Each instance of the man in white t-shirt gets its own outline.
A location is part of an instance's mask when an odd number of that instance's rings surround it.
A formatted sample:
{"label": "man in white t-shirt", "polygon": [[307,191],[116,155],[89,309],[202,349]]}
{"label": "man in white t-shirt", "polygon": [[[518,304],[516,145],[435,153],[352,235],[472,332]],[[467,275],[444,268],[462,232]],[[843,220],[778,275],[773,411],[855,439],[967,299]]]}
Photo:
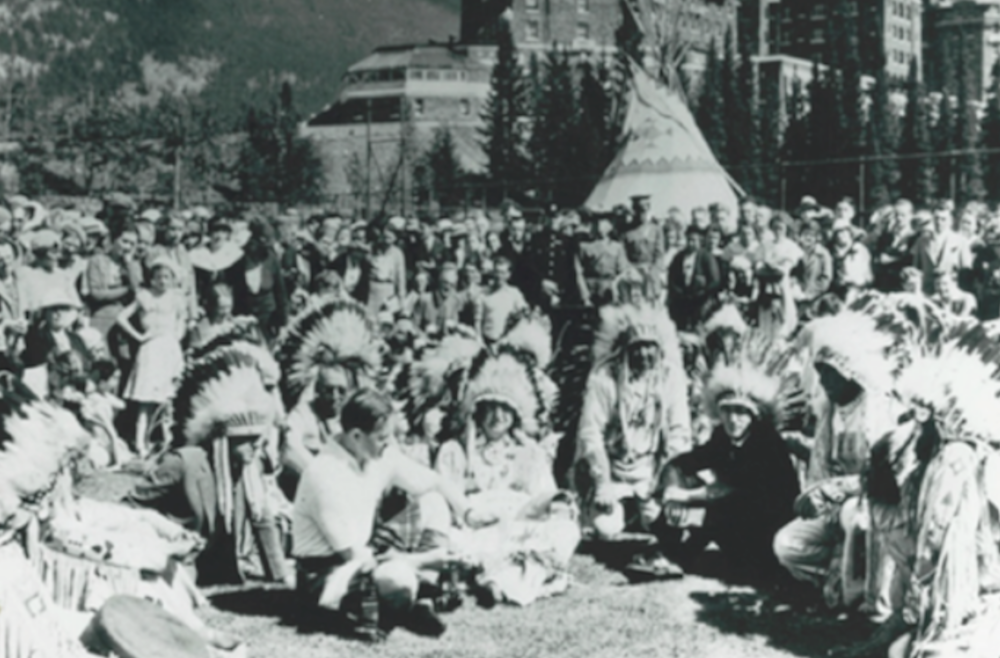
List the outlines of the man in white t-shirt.
{"label": "man in white t-shirt", "polygon": [[[360,389],[347,399],[340,413],[342,431],[333,441],[325,442],[303,472],[295,499],[293,517],[293,554],[297,562],[297,588],[307,606],[338,612],[350,630],[367,640],[380,641],[392,627],[401,625],[412,631],[437,636],[445,629],[429,604],[417,600],[421,571],[433,570],[452,560],[443,544],[454,519],[476,528],[496,521],[479,517],[469,509],[464,494],[432,470],[412,460],[390,444],[393,407],[388,397],[372,389]],[[403,490],[415,503],[387,523],[378,517],[384,495],[393,489]]]}
{"label": "man in white t-shirt", "polygon": [[527,302],[519,289],[509,284],[511,273],[511,262],[503,257],[499,257],[494,261],[493,288],[483,297],[480,332],[484,340],[489,344],[496,342],[506,333],[507,323],[510,317],[528,308]]}

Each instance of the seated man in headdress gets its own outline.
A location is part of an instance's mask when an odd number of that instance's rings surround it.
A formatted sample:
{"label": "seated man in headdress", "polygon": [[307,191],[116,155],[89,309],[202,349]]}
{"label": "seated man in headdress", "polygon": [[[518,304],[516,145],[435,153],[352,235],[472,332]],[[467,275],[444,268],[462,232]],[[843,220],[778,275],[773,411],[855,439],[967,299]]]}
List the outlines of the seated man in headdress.
{"label": "seated man in headdress", "polygon": [[353,302],[330,299],[323,304],[296,318],[289,327],[287,343],[279,348],[282,369],[288,381],[297,379],[295,395],[285,400],[290,409],[285,425],[281,450],[282,470],[279,481],[287,496],[293,498],[297,481],[313,456],[319,451],[322,444],[332,440],[341,430],[338,420],[341,406],[350,393],[373,380],[381,372],[382,362],[379,344],[363,307]]}
{"label": "seated man in headdress", "polygon": [[[793,441],[792,448],[810,461],[803,492],[795,502],[797,518],[780,530],[773,541],[778,561],[798,580],[825,588],[827,602],[833,606],[852,602],[846,600],[844,583],[840,581],[840,550],[848,529],[868,514],[861,498],[861,474],[866,465],[870,446],[892,430],[899,414],[888,393],[892,384],[890,367],[886,362],[890,338],[877,330],[874,321],[858,314],[843,312],[838,315],[813,321],[806,329],[810,334],[812,346],[812,363],[823,392],[817,408],[816,434],[813,440]],[[886,596],[889,583],[876,573],[880,568],[878,556],[870,556],[869,571],[878,576],[869,580],[864,608],[878,622],[888,615]]]}
{"label": "seated man in headdress", "polygon": [[[321,447],[304,472],[296,494],[293,523],[293,552],[297,561],[297,588],[306,606],[337,613],[349,629],[364,639],[378,642],[396,625],[419,633],[438,636],[446,630],[428,602],[418,601],[419,572],[441,566],[452,558],[440,548],[446,544],[445,536],[455,519],[472,527],[488,525],[493,519],[478,518],[460,491],[435,472],[403,455],[398,449],[390,446],[392,402],[374,389],[360,389],[347,399],[341,413],[342,432]],[[387,522],[377,518],[382,497],[395,487],[403,490],[419,502]]]}
{"label": "seated man in headdress", "polygon": [[131,491],[126,500],[131,504],[155,510],[189,530],[197,532],[207,541],[196,562],[199,582],[239,583],[259,567],[266,579],[281,582],[287,580],[281,539],[263,476],[259,447],[274,425],[277,406],[252,364],[221,362],[215,373],[202,380],[192,376],[180,388],[174,407],[178,413],[177,431],[184,444],[163,454],[153,470]]}
{"label": "seated man in headdress", "polygon": [[[691,449],[691,434],[686,381],[676,330],[663,308],[605,307],[603,325],[594,345],[594,366],[587,383],[578,430],[577,457],[577,482],[593,526],[600,538],[612,540],[626,530],[658,534],[664,544],[675,536],[663,516],[662,501],[657,497],[662,471],[670,459]],[[631,565],[636,571],[661,576],[679,576],[683,572],[658,551],[636,557]]]}

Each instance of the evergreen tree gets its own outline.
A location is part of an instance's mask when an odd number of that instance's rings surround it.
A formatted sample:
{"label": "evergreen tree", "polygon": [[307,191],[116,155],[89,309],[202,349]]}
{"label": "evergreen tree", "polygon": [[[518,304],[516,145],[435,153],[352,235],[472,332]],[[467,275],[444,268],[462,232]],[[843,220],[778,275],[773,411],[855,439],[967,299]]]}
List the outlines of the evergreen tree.
{"label": "evergreen tree", "polygon": [[956,141],[959,149],[963,151],[958,160],[957,169],[959,184],[959,200],[963,203],[973,200],[982,200],[985,196],[982,164],[978,150],[980,138],[979,120],[972,87],[974,83],[971,72],[967,70],[966,63],[969,59],[963,47],[959,53],[958,113],[956,131]]}
{"label": "evergreen tree", "polygon": [[568,205],[572,197],[578,194],[579,185],[575,178],[577,157],[576,131],[578,123],[578,106],[572,66],[567,51],[554,46],[549,52],[545,62],[543,90],[534,114],[535,120],[529,145],[535,176],[541,187],[539,191],[541,200],[558,205]]}
{"label": "evergreen tree", "polygon": [[460,202],[461,191],[460,187],[465,175],[457,154],[456,147],[451,130],[446,126],[441,126],[435,130],[431,144],[424,158],[423,164],[429,176],[430,188],[433,193],[433,198],[444,206],[453,206]]}
{"label": "evergreen tree", "polygon": [[894,157],[895,145],[896,123],[890,104],[889,91],[884,67],[879,67],[876,73],[866,125],[865,155],[872,158],[865,167],[866,181],[865,189],[867,198],[862,201],[868,209],[880,208],[892,202],[899,176],[897,163]]}
{"label": "evergreen tree", "polygon": [[[787,123],[785,127],[781,145],[781,160],[790,163],[809,159],[813,157],[812,117],[809,110],[809,96],[798,79],[793,82],[792,92],[786,100]],[[810,171],[803,167],[792,166],[785,169],[784,175],[788,192],[792,199],[798,199],[807,194],[815,194],[815,190],[810,188],[811,180]],[[814,64],[814,74],[819,72]]]}
{"label": "evergreen tree", "polygon": [[265,109],[250,107],[244,125],[246,139],[240,154],[236,173],[241,185],[243,201],[274,202],[286,205],[317,202],[322,198],[323,165],[312,143],[298,134],[300,116],[295,107],[291,85],[287,82],[282,84],[278,99]]}
{"label": "evergreen tree", "polygon": [[699,95],[698,108],[696,119],[698,125],[716,157],[725,165],[728,161],[729,150],[727,140],[727,131],[726,127],[727,119],[725,100],[723,65],[719,58],[714,41],[709,48],[708,57]]}
{"label": "evergreen tree", "polygon": [[579,118],[575,131],[575,141],[578,146],[577,171],[581,183],[580,187],[592,188],[607,168],[617,151],[617,135],[609,119],[612,104],[608,90],[602,82],[600,71],[590,61],[585,61],[580,64],[579,103]]}
{"label": "evergreen tree", "polygon": [[[857,12],[857,0],[835,0],[832,18],[827,24],[831,37],[827,44],[833,50],[827,57],[833,64],[830,80],[831,99],[834,103],[835,120],[831,126],[832,140],[828,157],[835,158],[850,158],[863,153],[865,142],[865,124],[862,113],[863,99],[861,85],[862,74],[859,47]],[[834,165],[828,168],[828,194],[831,200],[845,194],[853,194],[857,188],[859,168],[852,164]]]}
{"label": "evergreen tree", "polygon": [[[809,92],[809,126],[811,151],[803,159],[821,161],[838,157],[841,153],[841,145],[839,141],[844,134],[839,74],[833,70],[820,71],[818,66],[814,66],[814,75]],[[808,186],[808,194],[818,197],[823,201],[832,203],[838,195],[843,194],[842,186],[837,182],[837,167],[832,165],[817,165],[809,168],[806,182]]]}
{"label": "evergreen tree", "polygon": [[517,58],[516,49],[509,24],[505,23],[499,28],[497,59],[491,78],[491,87],[482,116],[484,125],[481,131],[483,147],[487,157],[489,173],[493,180],[501,185],[505,197],[511,192],[518,192],[530,172],[526,154],[526,135],[522,120],[528,115],[529,102],[524,73]]}
{"label": "evergreen tree", "polygon": [[[744,184],[756,196],[767,195],[772,174],[767,171],[777,162],[773,157],[769,159],[765,157],[765,142],[769,139],[774,140],[772,154],[776,156],[780,147],[781,129],[780,105],[776,97],[766,100],[762,99],[753,59],[753,46],[755,42],[749,33],[744,33],[747,37],[739,41],[739,72],[741,93],[747,109],[745,121],[748,138],[748,160],[752,164]],[[775,112],[775,116],[766,118],[761,114],[768,102],[772,102],[770,108]]]}
{"label": "evergreen tree", "polygon": [[898,152],[901,156],[905,156],[899,163],[901,175],[900,186],[902,195],[919,206],[927,206],[935,198],[936,182],[934,162],[930,154],[932,148],[928,113],[926,105],[927,100],[920,79],[916,59],[912,59],[907,86],[907,105]]}
{"label": "evergreen tree", "polygon": [[750,108],[753,90],[752,79],[748,86],[743,79],[744,67],[736,61],[736,46],[732,31],[728,31],[725,40],[721,78],[723,94],[722,98],[725,117],[726,149],[724,158],[735,178],[751,196],[758,192],[755,180],[756,153],[753,147],[753,137],[757,131]]}
{"label": "evergreen tree", "polygon": [[935,154],[935,168],[937,176],[937,191],[939,196],[950,198],[953,192],[955,165],[953,156],[947,154],[956,149],[955,133],[956,121],[952,98],[945,92],[940,99],[938,110],[938,116],[933,135],[933,147]]}
{"label": "evergreen tree", "polygon": [[762,93],[758,103],[760,110],[757,117],[758,128],[755,132],[758,137],[759,150],[757,160],[757,186],[756,195],[772,206],[780,204],[780,181],[781,177],[780,162],[782,158],[782,122],[780,96],[780,88],[770,93]]}
{"label": "evergreen tree", "polygon": [[987,98],[987,104],[981,127],[981,144],[984,149],[998,151],[993,153],[986,153],[984,157],[984,182],[990,201],[1000,201],[1000,60],[994,63],[991,75],[991,83]]}

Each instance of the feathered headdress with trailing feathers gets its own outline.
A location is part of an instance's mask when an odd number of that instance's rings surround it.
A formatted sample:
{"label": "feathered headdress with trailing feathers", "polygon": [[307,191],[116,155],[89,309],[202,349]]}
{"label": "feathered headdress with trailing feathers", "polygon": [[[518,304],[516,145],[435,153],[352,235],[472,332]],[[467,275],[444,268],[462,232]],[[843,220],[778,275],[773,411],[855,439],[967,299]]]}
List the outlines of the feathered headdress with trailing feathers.
{"label": "feathered headdress with trailing feathers", "polygon": [[419,418],[432,408],[449,403],[449,397],[457,397],[463,373],[484,348],[483,343],[477,339],[462,335],[457,334],[444,337],[434,348],[425,351],[419,360],[410,365],[407,377],[407,411],[412,421]]}
{"label": "feathered headdress with trailing feathers", "polygon": [[710,418],[717,421],[720,417],[721,401],[736,402],[753,410],[756,417],[772,423],[777,430],[802,429],[808,409],[808,398],[802,383],[802,365],[797,359],[796,352],[784,341],[764,331],[752,330],[743,336],[730,363],[717,365],[707,376],[703,389],[703,404]]}
{"label": "feathered headdress with trailing feathers", "polygon": [[[850,306],[848,310],[874,319],[878,331],[891,337],[892,342],[887,351],[897,374],[913,358],[925,352],[928,347],[941,344],[955,329],[963,326],[961,319],[941,307],[923,295],[908,293],[882,293],[871,291],[860,295]],[[968,323],[968,329],[974,323]]]}
{"label": "feathered headdress with trailing feathers", "polygon": [[867,390],[887,393],[891,391],[894,372],[898,372],[900,364],[891,360],[896,339],[890,332],[880,330],[876,319],[855,311],[843,311],[836,315],[818,318],[806,324],[800,336],[800,345],[811,358],[813,364],[824,363],[834,368],[845,377],[854,381]]}
{"label": "feathered headdress with trailing feathers", "polygon": [[8,519],[22,503],[32,504],[52,489],[59,474],[75,457],[81,454],[89,437],[72,413],[39,399],[19,380],[10,373],[1,373],[0,378],[0,526],[6,525]]}
{"label": "feathered headdress with trailing feathers", "polygon": [[592,361],[594,367],[600,367],[619,362],[630,345],[641,342],[650,342],[659,346],[667,363],[682,367],[683,359],[677,330],[666,309],[661,307],[622,305],[601,308],[599,326],[594,338]]}
{"label": "feathered headdress with trailing feathers", "polygon": [[175,443],[187,445],[201,445],[222,435],[256,435],[266,433],[276,422],[278,411],[276,401],[268,392],[260,373],[258,363],[254,356],[240,350],[229,349],[217,351],[194,364],[185,373],[174,400]]}
{"label": "feathered headdress with trailing feathers", "polygon": [[310,306],[292,320],[280,336],[276,352],[283,375],[282,392],[286,406],[293,409],[304,392],[313,384],[318,367],[327,366],[341,366],[364,379],[375,380],[382,372],[382,342],[364,307],[353,301],[327,299]]}
{"label": "feathered headdress with trailing feathers", "polygon": [[905,402],[922,406],[932,410],[944,439],[973,440],[1000,446],[1000,425],[997,421],[1000,404],[1000,349],[987,329],[979,325],[970,329],[956,328],[939,344],[928,346],[924,353],[914,357],[899,377],[897,384],[897,394]]}

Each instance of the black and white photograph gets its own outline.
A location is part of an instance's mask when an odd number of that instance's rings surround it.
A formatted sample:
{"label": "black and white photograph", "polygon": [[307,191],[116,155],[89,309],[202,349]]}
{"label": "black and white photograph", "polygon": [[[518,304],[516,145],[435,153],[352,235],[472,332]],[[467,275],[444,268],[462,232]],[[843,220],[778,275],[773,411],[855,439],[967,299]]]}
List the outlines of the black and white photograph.
{"label": "black and white photograph", "polygon": [[0,0],[0,658],[1000,658],[1000,0]]}

